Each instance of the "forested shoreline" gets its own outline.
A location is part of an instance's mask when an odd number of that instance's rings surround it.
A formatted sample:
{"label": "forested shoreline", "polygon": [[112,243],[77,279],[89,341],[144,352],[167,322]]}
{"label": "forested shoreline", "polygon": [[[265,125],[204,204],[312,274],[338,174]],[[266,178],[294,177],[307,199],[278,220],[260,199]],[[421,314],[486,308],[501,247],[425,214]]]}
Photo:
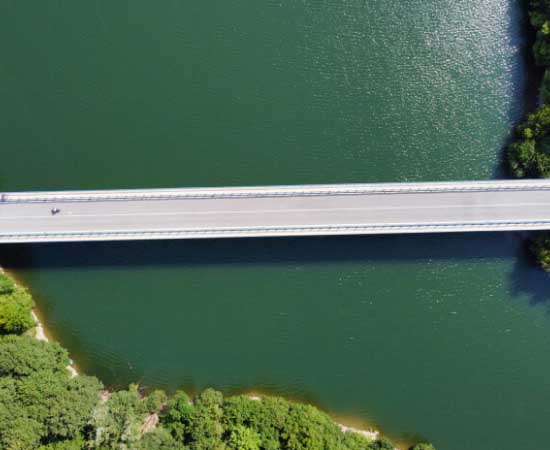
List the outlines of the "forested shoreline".
{"label": "forested shoreline", "polygon": [[[373,441],[358,433],[344,431],[326,414],[312,406],[275,397],[251,398],[247,396],[224,397],[221,392],[209,389],[192,398],[181,390],[169,396],[160,389],[144,394],[137,385],[132,385],[126,390],[111,392],[105,390],[101,382],[93,376],[81,375],[71,376],[67,368],[70,360],[67,351],[57,343],[37,340],[33,335],[35,323],[31,315],[34,302],[28,290],[15,284],[10,277],[0,273],[0,450],[376,450],[393,449],[394,445],[384,437]],[[412,450],[434,450],[430,444],[416,444]]]}
{"label": "forested shoreline", "polygon": [[[244,396],[224,397],[222,393],[209,388],[193,398],[181,390],[169,396],[160,390],[144,393],[137,384],[116,392],[107,392],[99,379],[82,374],[72,377],[67,370],[70,355],[58,343],[37,341],[33,335],[34,320],[31,315],[34,302],[29,292],[5,275],[0,275],[0,450],[296,450],[360,450],[393,449],[394,445],[385,438],[372,441],[356,433],[342,431],[332,418],[315,407],[274,397],[257,400]],[[518,178],[545,178],[550,176],[550,0],[527,0],[530,22],[537,32],[537,38],[533,49],[536,63],[546,69],[541,88],[541,105],[517,128],[514,141],[507,150],[507,162],[511,175]],[[550,232],[533,233],[530,247],[543,269],[550,271]],[[430,444],[416,444],[412,450],[434,450]]]}
{"label": "forested shoreline", "polygon": [[[537,110],[528,115],[525,121],[516,128],[514,140],[507,150],[507,163],[511,176],[518,178],[550,178],[550,0],[524,0],[528,11],[529,21],[536,33],[536,38],[533,47],[534,62],[545,70],[540,91],[540,105]],[[550,231],[532,233],[529,247],[537,262],[545,270],[550,272]]]}

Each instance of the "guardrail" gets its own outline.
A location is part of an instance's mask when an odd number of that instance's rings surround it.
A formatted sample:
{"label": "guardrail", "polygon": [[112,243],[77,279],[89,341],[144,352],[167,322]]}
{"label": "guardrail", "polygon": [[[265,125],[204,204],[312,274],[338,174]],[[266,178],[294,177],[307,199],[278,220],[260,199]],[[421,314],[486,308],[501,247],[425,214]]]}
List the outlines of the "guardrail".
{"label": "guardrail", "polygon": [[305,196],[350,195],[378,195],[432,193],[479,192],[498,191],[541,191],[550,190],[550,180],[500,180],[496,181],[446,182],[418,183],[390,183],[335,185],[276,186],[270,187],[253,187],[201,188],[114,190],[84,191],[17,192],[0,193],[0,202],[11,203],[83,202],[104,201],[133,201],[230,198],[294,197]]}
{"label": "guardrail", "polygon": [[58,240],[109,240],[150,238],[167,239],[174,236],[191,238],[229,235],[234,236],[240,235],[247,236],[282,236],[327,234],[349,234],[360,233],[364,234],[399,233],[443,232],[458,231],[485,231],[539,229],[550,229],[550,220],[529,221],[481,222],[414,224],[355,225],[284,226],[276,227],[210,228],[169,229],[161,230],[97,231],[63,232],[46,232],[0,233],[0,242],[29,240],[35,242],[39,241]]}

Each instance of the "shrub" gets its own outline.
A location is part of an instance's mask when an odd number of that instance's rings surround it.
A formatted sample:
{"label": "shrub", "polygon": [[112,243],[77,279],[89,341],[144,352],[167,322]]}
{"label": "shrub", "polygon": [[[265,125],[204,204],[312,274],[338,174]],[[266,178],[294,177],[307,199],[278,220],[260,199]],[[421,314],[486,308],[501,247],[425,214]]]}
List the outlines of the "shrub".
{"label": "shrub", "polygon": [[3,273],[0,273],[0,295],[3,295],[11,293],[15,288],[15,282],[9,277]]}
{"label": "shrub", "polygon": [[31,313],[34,303],[31,296],[27,290],[23,288],[18,287],[0,296],[0,334],[15,333],[20,334],[34,326],[35,322]]}

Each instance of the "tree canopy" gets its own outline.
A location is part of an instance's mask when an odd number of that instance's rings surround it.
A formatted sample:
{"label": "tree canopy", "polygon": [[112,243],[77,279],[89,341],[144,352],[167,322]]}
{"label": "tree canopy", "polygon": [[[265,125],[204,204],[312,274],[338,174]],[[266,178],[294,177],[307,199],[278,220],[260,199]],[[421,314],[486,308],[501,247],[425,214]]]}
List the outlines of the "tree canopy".
{"label": "tree canopy", "polygon": [[[507,161],[510,172],[515,178],[546,178],[550,177],[550,59],[550,0],[528,0],[528,5],[530,21],[536,32],[536,39],[533,49],[535,60],[537,64],[546,68],[540,92],[540,97],[542,104],[538,110],[528,116],[524,122],[517,127],[514,140],[508,148],[507,155]],[[537,262],[543,269],[550,272],[550,232],[538,232],[532,236],[529,248]]]}
{"label": "tree canopy", "polygon": [[15,333],[19,334],[24,332],[35,325],[31,313],[34,303],[30,293],[24,288],[16,286],[14,282],[4,274],[0,272],[0,334]]}
{"label": "tree canopy", "polygon": [[98,400],[98,395],[101,385],[98,380],[92,377],[82,376],[71,378],[66,367],[68,361],[67,352],[58,345],[39,341],[29,336],[8,335],[0,337],[0,448],[8,450],[32,450],[53,442],[78,438],[89,420]]}

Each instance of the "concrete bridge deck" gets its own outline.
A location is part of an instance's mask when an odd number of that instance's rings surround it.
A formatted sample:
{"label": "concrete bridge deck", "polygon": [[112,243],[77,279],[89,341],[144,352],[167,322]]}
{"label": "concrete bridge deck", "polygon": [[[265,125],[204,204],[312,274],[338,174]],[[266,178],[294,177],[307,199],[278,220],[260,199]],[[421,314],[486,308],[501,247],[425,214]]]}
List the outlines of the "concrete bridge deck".
{"label": "concrete bridge deck", "polygon": [[[37,242],[235,237],[372,234],[524,230],[550,229],[550,180],[500,180],[494,181],[277,186],[230,188],[198,188],[131,190],[24,192],[0,194],[0,243]],[[56,215],[50,211],[56,208],[60,210]]]}

